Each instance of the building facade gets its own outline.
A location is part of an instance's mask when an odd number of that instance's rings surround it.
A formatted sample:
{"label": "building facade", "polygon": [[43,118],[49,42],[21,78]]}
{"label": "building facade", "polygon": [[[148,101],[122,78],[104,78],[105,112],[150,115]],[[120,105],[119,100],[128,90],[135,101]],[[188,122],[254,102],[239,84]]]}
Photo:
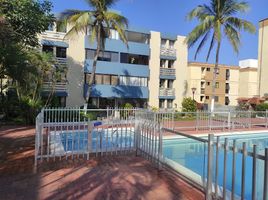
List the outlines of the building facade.
{"label": "building facade", "polygon": [[[131,103],[133,106],[142,107],[152,106],[150,107],[172,108],[179,107],[185,94],[183,91],[183,85],[187,77],[187,45],[184,43],[185,37],[179,36],[172,36],[153,31],[135,30],[126,30],[126,34],[128,41],[128,47],[121,41],[117,32],[112,30],[110,37],[106,39],[105,51],[101,53],[98,59],[96,71],[96,80],[91,93],[91,103],[97,107],[102,108],[106,108],[107,106],[118,107],[122,106],[126,103]],[[85,33],[79,32],[75,37],[65,38],[65,30],[58,31],[56,27],[54,27],[40,35],[40,42],[44,51],[53,53],[58,60],[65,63],[68,69],[66,77],[66,81],[59,82],[55,88],[55,96],[58,96],[62,102],[64,101],[66,106],[82,106],[87,102],[89,77],[92,72],[93,61],[96,50],[96,42],[90,42],[90,30]]]}
{"label": "building facade", "polygon": [[258,89],[260,97],[261,96],[265,96],[263,95],[268,94],[268,86],[267,88],[268,80],[268,19],[265,19],[259,22],[259,37],[258,56],[259,63],[258,76],[258,81],[259,79],[258,85]]}
{"label": "building facade", "polygon": [[[204,63],[196,62],[188,62],[188,79],[187,92],[188,96],[192,96],[198,102],[210,105],[212,96],[213,75],[215,64]],[[224,105],[228,105],[233,106],[237,104],[238,93],[239,85],[239,66],[235,66],[219,65],[219,70],[217,74],[215,86],[216,86],[215,93],[215,104]]]}
{"label": "building facade", "polygon": [[248,60],[244,60],[239,62],[240,69],[239,72],[239,91],[238,96],[242,98],[250,98],[258,96],[258,60],[250,59]]}

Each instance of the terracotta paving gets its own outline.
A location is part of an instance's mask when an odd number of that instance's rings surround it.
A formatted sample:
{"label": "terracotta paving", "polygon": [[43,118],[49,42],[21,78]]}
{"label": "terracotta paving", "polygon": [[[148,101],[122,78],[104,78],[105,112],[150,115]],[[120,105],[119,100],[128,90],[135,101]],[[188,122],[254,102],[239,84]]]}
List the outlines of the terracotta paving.
{"label": "terracotta paving", "polygon": [[33,172],[34,154],[34,127],[6,127],[0,129],[0,199],[30,199],[80,199],[121,200],[134,199],[162,200],[176,199],[195,200],[204,199],[203,193],[189,185],[171,173],[165,170],[159,170],[153,166],[147,161],[140,157],[130,156],[119,156],[96,158],[92,158],[88,161],[83,160],[82,158],[73,160],[63,160],[55,162],[45,162],[37,169],[37,173]]}

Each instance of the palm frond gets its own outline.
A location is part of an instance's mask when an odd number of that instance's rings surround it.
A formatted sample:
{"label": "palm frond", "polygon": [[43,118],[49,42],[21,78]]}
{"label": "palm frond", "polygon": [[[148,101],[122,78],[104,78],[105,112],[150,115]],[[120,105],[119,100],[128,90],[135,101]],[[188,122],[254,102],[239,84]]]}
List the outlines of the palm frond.
{"label": "palm frond", "polygon": [[211,31],[210,29],[209,31],[206,32],[208,33],[206,33],[198,46],[197,50],[196,51],[194,59],[196,60],[197,56],[204,46],[210,35]]}
{"label": "palm frond", "polygon": [[190,32],[186,38],[186,43],[187,43],[189,48],[191,48],[199,39],[200,38],[208,32],[213,26],[213,24],[214,16],[207,16],[207,18],[200,24],[194,28],[192,32]]}
{"label": "palm frond", "polygon": [[216,34],[214,31],[210,44],[209,48],[206,59],[207,62],[209,58],[212,50],[215,44],[216,39],[215,38],[215,34]]}
{"label": "palm frond", "polygon": [[256,27],[250,22],[246,20],[235,17],[228,17],[226,20],[227,23],[230,24],[236,28],[240,30],[243,30],[251,33],[255,33],[256,31]]}
{"label": "palm frond", "polygon": [[240,35],[238,31],[233,27],[229,24],[226,24],[224,27],[224,32],[232,46],[235,52],[238,53],[239,51],[239,47],[241,42],[240,41]]}

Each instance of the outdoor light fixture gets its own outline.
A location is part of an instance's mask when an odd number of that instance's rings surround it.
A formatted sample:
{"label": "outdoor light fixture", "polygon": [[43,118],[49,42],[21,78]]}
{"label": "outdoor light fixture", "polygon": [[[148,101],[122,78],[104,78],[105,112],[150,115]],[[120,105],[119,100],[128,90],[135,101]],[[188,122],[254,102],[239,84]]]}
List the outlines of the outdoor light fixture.
{"label": "outdoor light fixture", "polygon": [[195,100],[194,97],[195,93],[197,88],[195,87],[193,87],[191,88],[193,96],[193,100]]}

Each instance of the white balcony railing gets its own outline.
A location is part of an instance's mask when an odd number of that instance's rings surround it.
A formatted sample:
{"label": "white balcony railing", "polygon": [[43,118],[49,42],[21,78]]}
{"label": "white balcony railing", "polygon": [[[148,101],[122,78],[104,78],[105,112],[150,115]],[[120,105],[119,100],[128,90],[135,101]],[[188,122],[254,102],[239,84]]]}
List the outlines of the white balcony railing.
{"label": "white balcony railing", "polygon": [[159,92],[159,96],[164,96],[171,97],[175,96],[175,89],[171,88],[160,88]]}
{"label": "white balcony railing", "polygon": [[42,39],[53,39],[60,40],[64,40],[64,38],[66,34],[67,33],[52,31],[46,31],[42,33],[41,32]]}
{"label": "white balcony railing", "polygon": [[161,55],[165,56],[169,56],[176,57],[176,49],[171,48],[161,47],[160,52]]}
{"label": "white balcony railing", "polygon": [[67,67],[67,58],[62,58],[56,57],[57,64]]}
{"label": "white balcony railing", "polygon": [[46,92],[50,92],[54,91],[55,92],[66,92],[67,90],[67,83],[65,82],[58,82],[54,83],[50,82],[44,82],[43,85],[42,90]]}
{"label": "white balcony railing", "polygon": [[176,76],[176,70],[173,68],[160,68],[160,76]]}

